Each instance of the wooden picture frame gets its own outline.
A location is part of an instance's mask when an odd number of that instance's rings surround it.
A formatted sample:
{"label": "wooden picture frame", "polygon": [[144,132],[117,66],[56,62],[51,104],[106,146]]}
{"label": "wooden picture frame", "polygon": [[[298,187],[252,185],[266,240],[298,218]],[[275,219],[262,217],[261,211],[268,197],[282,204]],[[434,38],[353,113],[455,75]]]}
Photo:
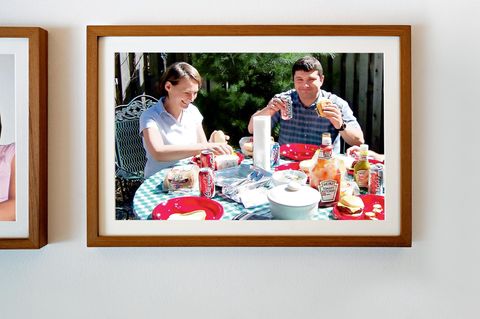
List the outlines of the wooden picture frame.
{"label": "wooden picture frame", "polygon": [[48,58],[47,54],[48,48],[47,31],[37,27],[0,27],[0,55],[12,56],[13,66],[12,80],[16,83],[14,91],[15,97],[14,108],[15,118],[11,121],[3,123],[4,129],[9,127],[13,122],[16,129],[15,135],[16,189],[16,216],[14,221],[0,221],[0,249],[37,249],[47,244],[48,240],[47,233],[47,202],[48,198],[47,171],[47,93],[48,83],[47,72]]}
{"label": "wooden picture frame", "polygon": [[[235,25],[165,26],[87,26],[87,216],[87,246],[92,247],[135,246],[395,246],[410,247],[412,242],[411,168],[411,27],[404,25]],[[376,223],[372,228],[378,227],[378,232],[362,228],[350,233],[347,226],[337,231],[328,230],[316,232],[316,228],[321,222],[308,224],[286,221],[265,221],[253,232],[237,232],[235,226],[225,224],[225,231],[214,232],[204,231],[201,227],[191,233],[187,231],[176,232],[176,224],[166,231],[155,231],[139,232],[140,227],[148,227],[149,222],[135,221],[122,221],[116,231],[109,232],[109,222],[114,219],[114,212],[104,208],[112,202],[111,196],[105,196],[106,192],[112,193],[114,187],[112,177],[113,157],[103,150],[105,146],[113,145],[109,120],[113,115],[113,99],[105,93],[113,86],[111,79],[111,71],[104,71],[113,64],[109,58],[116,49],[108,49],[108,41],[133,41],[127,47],[128,52],[153,52],[150,43],[175,42],[174,46],[188,38],[189,43],[198,42],[200,47],[205,43],[212,41],[223,49],[231,43],[252,41],[254,49],[262,42],[273,42],[298,41],[301,46],[305,43],[305,51],[311,48],[308,43],[322,41],[338,43],[337,52],[347,49],[355,43],[369,53],[371,42],[379,43],[380,51],[384,41],[392,41],[392,45],[385,57],[394,56],[393,62],[386,70],[386,76],[393,80],[394,85],[388,84],[388,91],[394,95],[392,106],[388,105],[395,115],[388,118],[385,125],[391,125],[393,143],[389,144],[389,150],[393,155],[386,154],[388,163],[393,165],[394,169],[385,171],[395,188],[386,202],[390,202],[396,213],[392,219],[392,229]],[[185,46],[179,45],[176,52],[185,52]],[[298,230],[282,232],[283,227]],[[253,224],[261,221],[247,221]],[[349,221],[340,221],[348,225]]]}

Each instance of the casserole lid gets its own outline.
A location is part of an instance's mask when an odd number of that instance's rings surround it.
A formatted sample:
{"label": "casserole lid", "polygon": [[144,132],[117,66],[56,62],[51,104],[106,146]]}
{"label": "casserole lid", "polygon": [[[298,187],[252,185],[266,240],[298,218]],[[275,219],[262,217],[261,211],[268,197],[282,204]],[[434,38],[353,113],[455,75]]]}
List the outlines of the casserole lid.
{"label": "casserole lid", "polygon": [[288,184],[279,185],[273,188],[268,192],[267,196],[269,200],[275,203],[285,206],[297,207],[308,206],[320,202],[320,195],[318,191],[309,186],[303,186],[296,182],[293,181]]}

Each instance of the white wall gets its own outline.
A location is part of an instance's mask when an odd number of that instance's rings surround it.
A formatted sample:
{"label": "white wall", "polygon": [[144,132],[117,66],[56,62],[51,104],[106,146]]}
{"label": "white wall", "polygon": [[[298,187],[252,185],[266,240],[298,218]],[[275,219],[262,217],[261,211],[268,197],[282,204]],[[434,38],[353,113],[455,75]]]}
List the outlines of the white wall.
{"label": "white wall", "polygon": [[[300,2],[272,0],[235,2],[216,0],[208,2],[187,0],[181,2],[163,1],[50,1],[0,0],[0,24],[43,26],[49,34],[49,245],[39,251],[0,251],[0,318],[11,318],[330,318],[478,318],[480,217],[478,205],[473,205],[479,190],[478,140],[480,49],[479,35],[480,27],[480,4],[470,1],[372,1],[331,1],[313,0]],[[85,183],[85,91],[86,27],[90,24],[412,24],[413,115],[413,249],[376,248],[86,248]]]}
{"label": "white wall", "polygon": [[15,121],[15,68],[14,70],[15,56],[12,54],[0,54],[0,113],[2,124],[2,129],[0,137],[0,145],[15,142],[15,129],[14,125]]}

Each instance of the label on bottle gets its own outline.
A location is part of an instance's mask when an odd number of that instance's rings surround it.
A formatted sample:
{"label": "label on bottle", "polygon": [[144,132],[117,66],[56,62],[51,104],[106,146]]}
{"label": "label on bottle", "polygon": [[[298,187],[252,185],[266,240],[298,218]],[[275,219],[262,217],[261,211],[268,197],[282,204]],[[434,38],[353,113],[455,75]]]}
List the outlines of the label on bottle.
{"label": "label on bottle", "polygon": [[321,148],[320,147],[318,156],[319,158],[330,159],[332,156],[332,148]]}
{"label": "label on bottle", "polygon": [[320,181],[318,188],[321,198],[320,202],[323,203],[327,203],[335,201],[337,192],[338,190],[338,186],[339,186],[336,180],[323,180],[325,181]]}
{"label": "label on bottle", "polygon": [[369,174],[369,170],[358,170],[355,175],[355,180],[357,184],[360,188],[368,188]]}

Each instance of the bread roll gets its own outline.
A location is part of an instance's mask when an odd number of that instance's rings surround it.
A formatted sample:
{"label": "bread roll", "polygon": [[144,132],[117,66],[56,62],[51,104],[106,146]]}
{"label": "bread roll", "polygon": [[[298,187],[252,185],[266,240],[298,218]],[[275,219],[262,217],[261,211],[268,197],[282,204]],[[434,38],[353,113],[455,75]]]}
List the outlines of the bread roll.
{"label": "bread roll", "polygon": [[245,142],[247,143],[243,144],[243,148],[244,146],[245,151],[249,152],[253,152],[253,142]]}
{"label": "bread roll", "polygon": [[[249,137],[249,142],[242,143],[241,141],[240,145],[243,153],[244,154],[248,156],[253,156],[253,137]],[[270,140],[271,138],[271,144],[275,143],[274,139],[271,135]],[[246,139],[245,137],[241,139]]]}
{"label": "bread roll", "polygon": [[[243,147],[245,151],[249,152],[253,152],[253,141],[251,142],[247,142],[243,144]],[[275,143],[273,137],[269,137],[271,138],[271,144]]]}
{"label": "bread roll", "polygon": [[325,107],[328,106],[332,105],[332,102],[328,99],[322,99],[316,104],[316,108],[317,114],[321,117],[325,117],[324,110]]}
{"label": "bread roll", "polygon": [[194,211],[185,213],[175,213],[170,215],[167,219],[170,220],[205,220],[206,218],[206,212],[203,210],[198,210]]}
{"label": "bread roll", "polygon": [[211,138],[213,143],[226,143],[226,137],[223,131],[219,130],[215,130],[212,134]]}

